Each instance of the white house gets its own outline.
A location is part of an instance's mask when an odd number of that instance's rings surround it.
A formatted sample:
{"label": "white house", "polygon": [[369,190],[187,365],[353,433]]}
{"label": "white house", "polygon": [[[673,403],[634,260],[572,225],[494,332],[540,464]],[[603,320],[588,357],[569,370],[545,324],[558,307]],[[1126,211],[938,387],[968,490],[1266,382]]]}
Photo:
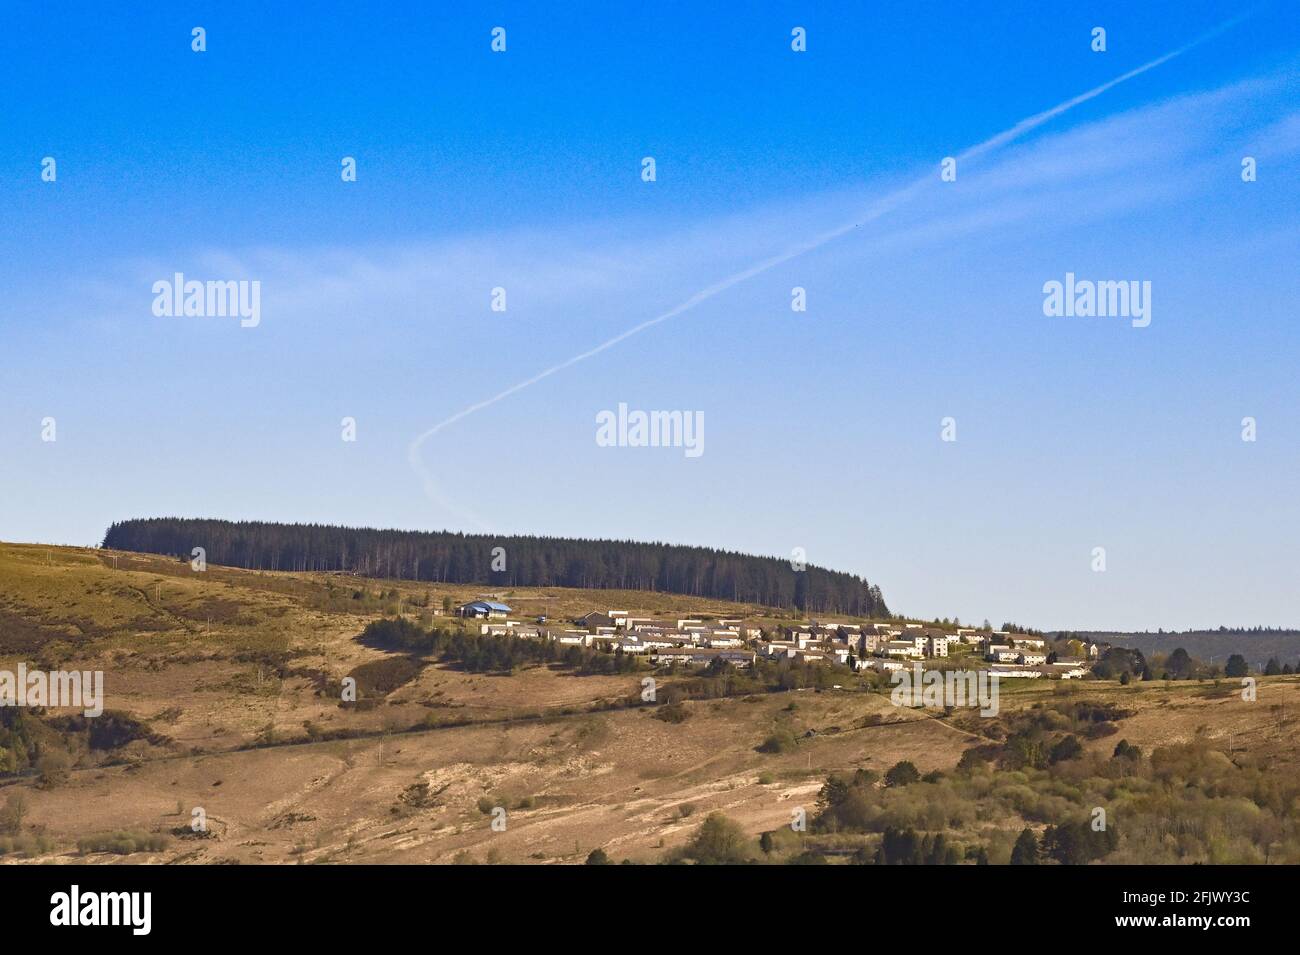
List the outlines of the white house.
{"label": "white house", "polygon": [[993,664],[989,669],[990,674],[1000,677],[1029,678],[1038,678],[1043,676],[1042,670],[1015,665]]}
{"label": "white house", "polygon": [[1082,679],[1089,671],[1089,666],[1085,660],[1071,658],[1059,658],[1053,663],[1048,665],[1048,669],[1052,671],[1051,675],[1055,676],[1061,679]]}
{"label": "white house", "polygon": [[885,643],[881,650],[884,656],[894,658],[906,658],[913,659],[922,657],[922,652],[913,640],[893,641]]}
{"label": "white house", "polygon": [[551,638],[555,643],[566,646],[590,646],[590,635],[584,631],[567,631],[550,631]]}
{"label": "white house", "polygon": [[741,647],[745,643],[740,637],[729,631],[715,631],[713,634],[705,638],[705,645],[710,648],[719,649]]}
{"label": "white house", "polygon": [[841,622],[823,621],[811,621],[812,627],[835,631],[861,631],[860,625]]}
{"label": "white house", "polygon": [[651,635],[647,635],[643,632],[639,632],[640,642],[646,647],[652,650],[678,648],[679,644],[677,640]]}
{"label": "white house", "polygon": [[697,648],[670,648],[660,650],[652,655],[652,661],[661,664],[682,664],[690,666],[711,664],[716,658],[739,667],[747,667],[753,664],[754,656],[753,651],[735,650],[716,650]]}

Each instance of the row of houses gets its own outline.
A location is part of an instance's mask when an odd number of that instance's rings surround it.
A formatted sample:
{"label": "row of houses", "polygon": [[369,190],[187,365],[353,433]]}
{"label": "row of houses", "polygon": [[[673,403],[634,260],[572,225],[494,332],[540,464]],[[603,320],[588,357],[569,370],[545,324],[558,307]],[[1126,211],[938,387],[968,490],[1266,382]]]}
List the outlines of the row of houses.
{"label": "row of houses", "polygon": [[[1088,659],[1054,660],[1051,664],[1044,637],[962,628],[950,631],[917,623],[883,623],[861,624],[813,620],[776,637],[767,637],[761,629],[735,617],[708,621],[691,617],[668,620],[634,616],[623,610],[592,611],[574,619],[572,629],[544,628],[544,616],[533,626],[509,618],[511,607],[491,600],[477,600],[456,608],[459,616],[487,620],[480,627],[481,634],[551,640],[561,645],[603,649],[643,656],[657,664],[707,665],[719,659],[740,667],[751,666],[757,657],[850,665],[859,670],[896,671],[920,660],[947,658],[951,646],[962,645],[979,650],[990,672],[1009,677],[1078,679],[1088,673]],[[1085,649],[1094,660],[1101,646],[1089,641]]]}
{"label": "row of houses", "polygon": [[1088,674],[1090,668],[1086,662],[1078,659],[1059,659],[1051,663],[1026,664],[993,663],[988,667],[989,673],[1000,677],[1025,678],[1081,679]]}
{"label": "row of houses", "polygon": [[876,665],[865,662],[872,658],[899,660],[915,660],[947,657],[949,643],[956,639],[953,634],[916,624],[873,624],[861,625],[813,622],[808,627],[792,628],[787,638],[770,640],[759,645],[760,654],[769,657],[786,657],[811,661],[825,659],[844,664],[852,662],[859,669],[871,669]]}
{"label": "row of houses", "polygon": [[595,611],[574,619],[572,628],[545,627],[546,618],[538,617],[536,626],[510,619],[511,607],[491,601],[480,600],[461,605],[456,612],[463,617],[488,621],[480,625],[481,635],[550,640],[561,646],[579,646],[646,656],[654,664],[705,666],[719,659],[739,667],[752,666],[756,652],[746,646],[748,642],[761,636],[761,628],[743,627],[741,618],[723,618],[707,623],[697,618],[681,618],[669,621],[633,616],[621,610]]}
{"label": "row of houses", "polygon": [[1090,664],[1084,659],[1062,659],[1050,663],[1045,639],[1028,635],[1013,635],[1004,631],[987,632],[966,628],[949,631],[923,625],[882,623],[862,625],[814,623],[806,627],[793,628],[786,638],[761,641],[756,644],[759,655],[768,658],[787,658],[813,662],[822,660],[851,665],[860,671],[892,672],[908,668],[918,661],[948,658],[951,646],[966,645],[988,662],[988,671],[1009,677],[1070,679],[1085,676]]}

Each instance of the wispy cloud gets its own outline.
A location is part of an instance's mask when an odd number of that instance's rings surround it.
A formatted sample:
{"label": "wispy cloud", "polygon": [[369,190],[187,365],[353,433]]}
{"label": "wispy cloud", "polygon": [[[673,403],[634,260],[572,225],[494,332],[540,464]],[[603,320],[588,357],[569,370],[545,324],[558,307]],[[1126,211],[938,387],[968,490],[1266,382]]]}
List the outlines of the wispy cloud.
{"label": "wispy cloud", "polygon": [[[691,310],[697,306],[753,278],[825,246],[907,206],[935,188],[936,176],[932,170],[903,186],[875,198],[860,215],[767,256],[702,287],[673,306],[575,354],[458,411],[416,436],[408,447],[408,459],[430,498],[445,506],[449,505],[420,454],[425,443],[443,430],[472,415]],[[965,162],[991,155],[1073,109],[1172,60],[1239,23],[1247,14],[1226,22],[1189,43],[1065,101],[1015,123],[1008,128],[960,152],[956,157],[959,169]],[[928,229],[932,237],[940,228],[949,235],[972,231],[989,222],[987,215],[968,213],[963,219]],[[995,213],[1003,225],[1015,219],[1005,208]],[[921,235],[913,228],[911,238]]]}
{"label": "wispy cloud", "polygon": [[[1178,57],[1194,42],[1014,124],[958,154],[959,184],[940,183],[937,162],[901,183],[806,197],[669,229],[649,221],[592,222],[356,248],[217,251],[192,255],[188,264],[162,259],[135,263],[141,284],[179,267],[227,277],[261,277],[266,287],[264,313],[277,316],[258,333],[353,328],[358,315],[388,332],[427,332],[431,300],[436,301],[443,335],[481,327],[489,287],[508,284],[513,308],[528,309],[531,353],[551,357],[534,372],[452,412],[411,440],[406,455],[430,501],[480,528],[491,523],[446,499],[422,451],[433,437],[467,418],[683,315],[760,275],[820,250],[857,260],[1014,230],[1022,236],[1067,207],[1075,224],[1103,221],[1158,204],[1180,202],[1228,173],[1240,143],[1278,155],[1300,148],[1300,124],[1294,109],[1294,79],[1281,73],[1187,94],[1043,136],[1030,135],[1079,106]],[[122,282],[103,284],[121,297]],[[863,211],[845,219],[846,207]]]}

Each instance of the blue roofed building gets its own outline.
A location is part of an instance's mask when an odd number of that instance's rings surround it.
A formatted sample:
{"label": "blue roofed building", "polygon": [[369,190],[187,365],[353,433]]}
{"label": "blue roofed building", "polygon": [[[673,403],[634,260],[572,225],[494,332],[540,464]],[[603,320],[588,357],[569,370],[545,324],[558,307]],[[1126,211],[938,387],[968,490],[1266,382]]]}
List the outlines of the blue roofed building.
{"label": "blue roofed building", "polygon": [[511,608],[504,604],[492,601],[478,600],[464,604],[457,608],[457,614],[462,617],[481,619],[504,619],[511,612]]}

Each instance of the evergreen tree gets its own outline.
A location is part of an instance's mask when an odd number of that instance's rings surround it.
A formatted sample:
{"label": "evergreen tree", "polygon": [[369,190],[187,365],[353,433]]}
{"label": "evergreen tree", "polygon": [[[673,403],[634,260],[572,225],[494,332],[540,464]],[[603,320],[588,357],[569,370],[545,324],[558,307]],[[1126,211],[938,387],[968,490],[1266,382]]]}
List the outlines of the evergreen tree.
{"label": "evergreen tree", "polygon": [[[526,536],[501,537],[444,532],[422,532],[316,525],[168,518],[151,518],[114,523],[102,541],[105,548],[169,555],[189,562],[193,548],[202,546],[209,563],[257,570],[349,573],[364,577],[444,583],[478,583],[500,588],[561,586],[598,589],[633,589],[684,594],[818,613],[884,618],[891,614],[878,587],[857,576],[814,567],[796,572],[787,560],[705,548],[641,542]],[[506,569],[492,570],[493,550],[505,547]]]}
{"label": "evergreen tree", "polygon": [[1009,864],[1016,865],[1037,865],[1039,861],[1039,846],[1037,837],[1031,829],[1025,828],[1018,838],[1013,848]]}

